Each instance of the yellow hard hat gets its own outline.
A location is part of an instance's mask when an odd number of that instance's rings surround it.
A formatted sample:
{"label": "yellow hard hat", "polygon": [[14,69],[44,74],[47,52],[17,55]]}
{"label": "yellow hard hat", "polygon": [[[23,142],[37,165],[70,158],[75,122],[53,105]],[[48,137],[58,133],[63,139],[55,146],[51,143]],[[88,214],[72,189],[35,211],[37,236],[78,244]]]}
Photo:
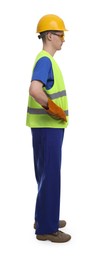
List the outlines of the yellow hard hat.
{"label": "yellow hard hat", "polygon": [[44,16],[39,20],[39,21],[37,25],[37,29],[36,32],[39,33],[46,31],[52,30],[59,31],[67,31],[67,28],[66,30],[65,25],[63,21],[59,16],[53,14],[49,14]]}

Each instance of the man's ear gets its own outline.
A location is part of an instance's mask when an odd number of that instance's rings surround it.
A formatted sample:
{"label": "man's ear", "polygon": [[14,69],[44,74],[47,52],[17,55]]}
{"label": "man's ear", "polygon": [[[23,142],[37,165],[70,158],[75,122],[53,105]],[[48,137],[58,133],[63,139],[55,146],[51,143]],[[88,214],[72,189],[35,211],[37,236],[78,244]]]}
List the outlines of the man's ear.
{"label": "man's ear", "polygon": [[52,36],[51,32],[48,32],[47,37],[50,42],[51,40],[51,36]]}

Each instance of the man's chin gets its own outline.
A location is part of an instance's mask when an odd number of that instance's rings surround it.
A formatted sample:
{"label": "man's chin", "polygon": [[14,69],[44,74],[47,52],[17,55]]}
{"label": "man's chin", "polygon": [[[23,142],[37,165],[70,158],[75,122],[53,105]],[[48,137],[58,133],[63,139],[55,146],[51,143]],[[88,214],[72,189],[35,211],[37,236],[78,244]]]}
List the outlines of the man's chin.
{"label": "man's chin", "polygon": [[60,50],[62,49],[62,45],[57,49]]}

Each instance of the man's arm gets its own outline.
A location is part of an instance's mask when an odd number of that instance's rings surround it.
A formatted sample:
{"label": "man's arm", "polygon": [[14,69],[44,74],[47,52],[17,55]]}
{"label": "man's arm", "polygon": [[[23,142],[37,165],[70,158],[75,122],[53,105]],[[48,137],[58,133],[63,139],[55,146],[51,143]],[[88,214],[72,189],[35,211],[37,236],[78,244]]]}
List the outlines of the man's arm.
{"label": "man's arm", "polygon": [[29,94],[42,106],[46,108],[48,103],[48,98],[44,91],[43,92],[42,86],[43,88],[43,83],[40,81],[38,81],[34,80],[33,82],[32,80],[29,90]]}

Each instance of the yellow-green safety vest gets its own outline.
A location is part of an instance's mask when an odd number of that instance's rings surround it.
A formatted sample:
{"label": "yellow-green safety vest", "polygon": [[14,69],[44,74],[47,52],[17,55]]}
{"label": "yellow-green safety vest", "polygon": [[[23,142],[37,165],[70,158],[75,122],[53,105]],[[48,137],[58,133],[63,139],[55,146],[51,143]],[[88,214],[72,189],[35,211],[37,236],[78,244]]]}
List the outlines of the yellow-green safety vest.
{"label": "yellow-green safety vest", "polygon": [[65,111],[67,119],[67,122],[64,122],[63,120],[56,118],[51,115],[49,115],[45,109],[31,96],[29,94],[28,104],[26,121],[26,125],[32,128],[66,128],[68,124],[68,102],[65,87],[63,77],[60,69],[53,57],[47,52],[43,50],[37,55],[34,66],[40,58],[44,57],[48,57],[50,60],[52,64],[52,68],[54,77],[54,83],[51,89],[47,90],[46,91],[46,87],[43,87],[43,89],[48,97],[56,104],[62,108]]}

